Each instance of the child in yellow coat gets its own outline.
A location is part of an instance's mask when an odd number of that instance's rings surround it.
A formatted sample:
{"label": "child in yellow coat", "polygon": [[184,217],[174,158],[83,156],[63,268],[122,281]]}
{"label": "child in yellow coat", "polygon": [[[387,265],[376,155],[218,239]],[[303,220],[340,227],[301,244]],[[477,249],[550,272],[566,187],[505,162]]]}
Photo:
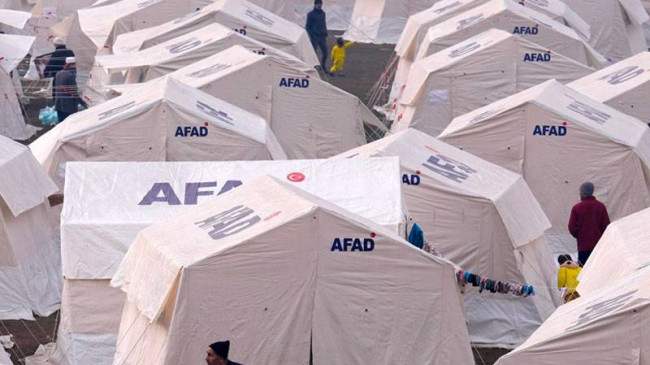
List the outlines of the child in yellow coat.
{"label": "child in yellow coat", "polygon": [[337,73],[339,73],[343,70],[345,62],[346,56],[346,50],[354,43],[350,41],[346,42],[341,38],[337,38],[337,44],[333,46],[331,53],[332,62],[332,66],[330,69],[330,75],[333,76]]}
{"label": "child in yellow coat", "polygon": [[567,254],[558,256],[558,262],[560,265],[558,272],[558,288],[561,290],[567,288],[564,297],[566,303],[579,297],[576,289],[579,283],[577,278],[581,271],[580,266],[572,260],[571,256]]}

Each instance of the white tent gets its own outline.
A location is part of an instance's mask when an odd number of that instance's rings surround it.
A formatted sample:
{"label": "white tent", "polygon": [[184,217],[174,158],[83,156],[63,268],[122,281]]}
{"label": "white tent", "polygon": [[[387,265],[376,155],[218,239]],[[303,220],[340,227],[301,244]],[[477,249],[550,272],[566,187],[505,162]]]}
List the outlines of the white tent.
{"label": "white tent", "polygon": [[431,7],[438,0],[356,0],[349,27],[344,35],[344,38],[363,43],[390,44],[395,44],[398,40],[410,16]]}
{"label": "white tent", "polygon": [[72,22],[76,16],[76,11],[91,6],[95,0],[38,0],[31,9],[31,17],[28,27],[36,38],[34,46],[33,56],[38,56],[53,52],[56,49],[52,42],[56,36],[65,36],[65,34],[60,34],[55,30],[61,27],[64,21]]}
{"label": "white tent", "polygon": [[30,147],[38,160],[58,184],[62,187],[66,161],[177,161],[254,160],[285,159],[286,156],[263,117],[253,114],[171,79],[166,79],[149,86],[73,115],[32,143]]}
{"label": "white tent", "polygon": [[578,290],[581,295],[591,295],[619,280],[632,275],[637,271],[650,265],[650,249],[647,244],[650,239],[650,208],[645,210],[635,213],[614,222],[609,225],[580,274]]}
{"label": "white tent", "polygon": [[57,350],[53,358],[67,364],[112,364],[124,299],[123,292],[109,287],[109,282],[139,231],[158,221],[172,218],[192,207],[266,174],[289,181],[295,186],[358,214],[403,237],[405,233],[405,211],[399,178],[399,162],[397,158],[334,161],[322,160],[212,162],[69,163],[67,171],[64,208],[61,221],[64,287]]}
{"label": "white tent", "polygon": [[542,234],[551,224],[521,176],[462,151],[414,129],[409,129],[342,154],[339,158],[382,156],[399,156],[402,169],[402,181],[411,220],[421,226],[427,239],[446,258],[469,271],[503,281],[533,285],[537,292],[537,296],[523,299],[500,294],[480,293],[476,290],[468,290],[465,295],[465,303],[469,324],[470,337],[473,343],[492,346],[513,347],[524,341],[553,311],[559,303],[559,297],[552,289],[555,265]]}
{"label": "white tent", "polygon": [[318,78],[318,74],[314,68],[305,64],[295,57],[216,23],[212,23],[204,27],[167,41],[137,52],[112,55],[97,56],[95,60],[95,66],[89,81],[92,90],[107,98],[105,88],[107,84],[122,81],[128,83],[145,82],[172,72],[220,52],[235,45],[240,45],[257,54],[273,57],[290,66],[302,74]]}
{"label": "white tent", "polygon": [[522,37],[497,29],[491,29],[414,63],[396,108],[396,116],[391,128],[393,132],[411,128],[421,130],[433,136],[439,135],[453,118],[551,79],[566,83],[587,75],[593,72],[592,68],[536,44]]}
{"label": "white tent", "polygon": [[574,10],[590,25],[591,33],[590,44],[599,52],[613,62],[617,62],[630,56],[648,49],[643,32],[643,24],[648,22],[650,18],[643,5],[641,0],[563,0]]}
{"label": "white tent", "polygon": [[568,86],[600,102],[608,105],[647,123],[650,122],[650,103],[648,103],[648,95],[650,95],[650,52],[643,52],[571,83]]}
{"label": "white tent", "polygon": [[113,48],[115,53],[131,53],[177,37],[186,33],[216,22],[263,43],[297,57],[310,66],[319,65],[319,61],[306,32],[303,28],[270,12],[244,0],[219,0],[198,11],[158,26],[123,35],[118,38]]}
{"label": "white tent", "polygon": [[[395,47],[396,54],[399,60],[389,100],[391,104],[396,103],[401,90],[408,77],[411,66],[429,29],[444,21],[492,0],[444,0],[435,3],[432,7],[410,17]],[[544,0],[546,1],[518,2],[518,5],[529,6],[553,19],[570,27],[585,39],[589,39],[589,25],[560,0]],[[509,32],[512,30],[503,28],[502,29]],[[392,120],[395,115],[390,115]],[[535,43],[534,39],[528,39]]]}
{"label": "white tent", "polygon": [[424,38],[416,55],[415,60],[423,58],[491,28],[501,29],[523,37],[537,44],[548,48],[553,52],[558,53],[590,66],[599,67],[607,61],[599,54],[574,30],[554,20],[531,7],[525,7],[512,0],[493,0],[449,19],[430,28]]}
{"label": "white tent", "polygon": [[650,207],[650,129],[645,123],[591,99],[568,87],[552,80],[456,118],[440,136],[441,139],[471,153],[523,175],[534,194],[543,207],[553,226],[548,233],[547,240],[555,254],[577,252],[575,240],[569,235],[567,226],[571,208],[578,200],[578,187],[585,181],[592,181],[596,187],[595,196],[606,205],[613,220]]}
{"label": "white tent", "polygon": [[172,20],[177,17],[195,10],[209,1],[205,0],[122,0],[107,5],[103,5],[81,9],[77,11],[67,38],[67,47],[75,52],[78,71],[78,83],[83,86],[94,62],[95,54],[106,54],[110,52],[117,36],[121,34],[155,26]]}
{"label": "white tent", "polygon": [[34,37],[17,35],[0,34],[0,101],[0,134],[9,138],[19,140],[24,140],[29,138],[36,132],[37,128],[26,124],[22,112],[18,98],[18,94],[10,75],[24,58],[28,53],[34,41]]}
{"label": "white tent", "polygon": [[390,364],[406,361],[410,364],[473,364],[461,301],[451,264],[414,247],[392,232],[372,222],[271,177],[263,177],[169,221],[146,228],[134,241],[111,284],[120,287],[127,295],[117,346],[116,361],[123,364],[151,364],[151,353],[159,354],[153,363],[192,364],[203,360],[205,347],[212,339],[227,338],[232,342],[230,357],[246,363],[292,364],[307,363],[313,353],[313,364]]}
{"label": "white tent", "polygon": [[275,58],[255,54],[240,46],[234,46],[227,50],[202,60],[172,73],[167,76],[248,111],[259,115],[266,119],[286,152],[289,158],[327,158],[366,143],[365,124],[380,127],[384,127],[373,113],[356,97],[322,80],[306,75]]}
{"label": "white tent", "polygon": [[[307,13],[311,11],[314,7],[314,0],[249,0],[254,4],[271,11],[303,27],[305,26]],[[342,31],[348,29],[356,0],[327,0],[323,8],[326,13],[326,19],[328,30],[338,30]]]}
{"label": "white tent", "polygon": [[573,301],[560,307],[523,345],[498,360],[496,365],[548,365],[568,362],[578,365],[608,365],[612,364],[627,365],[647,364],[650,360],[648,353],[650,349],[648,316],[650,309],[650,268],[645,267],[614,283],[610,288],[601,290]]}
{"label": "white tent", "polygon": [[57,187],[44,172],[27,147],[0,136],[0,204],[0,320],[13,319],[33,319],[33,313],[46,317],[58,309],[60,297],[61,283],[59,268],[60,260],[58,245],[55,235],[55,227],[52,223],[47,197],[57,192]]}

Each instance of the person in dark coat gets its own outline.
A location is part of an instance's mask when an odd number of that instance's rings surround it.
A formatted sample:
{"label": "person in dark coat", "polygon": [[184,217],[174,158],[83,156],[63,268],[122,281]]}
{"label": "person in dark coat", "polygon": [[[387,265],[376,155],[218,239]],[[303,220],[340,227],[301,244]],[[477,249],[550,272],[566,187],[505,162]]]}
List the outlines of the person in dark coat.
{"label": "person in dark coat", "polygon": [[228,358],[230,343],[230,341],[224,341],[220,342],[216,342],[208,346],[206,360],[207,365],[241,365],[241,364],[231,361]]}
{"label": "person in dark coat", "polygon": [[607,227],[610,223],[610,219],[605,205],[596,199],[593,195],[595,187],[593,183],[589,182],[585,182],[580,187],[580,194],[581,202],[572,207],[568,228],[572,236],[577,239],[577,243],[579,255],[579,262],[584,265]]}
{"label": "person in dark coat", "polygon": [[66,63],[63,69],[56,74],[53,85],[53,96],[55,109],[57,112],[59,122],[63,122],[68,116],[77,112],[78,110],[78,104],[80,104],[87,108],[87,104],[83,101],[79,95],[76,80],[76,65],[74,57],[68,57],[65,61]]}
{"label": "person in dark coat", "polygon": [[44,70],[43,74],[44,78],[55,77],[56,73],[60,71],[64,68],[66,58],[71,57],[75,57],[74,52],[71,50],[67,49],[62,39],[57,37],[53,42],[55,46],[55,51],[51,55],[49,60]]}
{"label": "person in dark coat", "polygon": [[315,0],[314,9],[307,14],[306,29],[312,44],[312,45],[317,53],[319,47],[322,53],[321,66],[326,71],[326,63],[328,56],[327,38],[328,34],[326,22],[326,14],[322,9],[322,0]]}

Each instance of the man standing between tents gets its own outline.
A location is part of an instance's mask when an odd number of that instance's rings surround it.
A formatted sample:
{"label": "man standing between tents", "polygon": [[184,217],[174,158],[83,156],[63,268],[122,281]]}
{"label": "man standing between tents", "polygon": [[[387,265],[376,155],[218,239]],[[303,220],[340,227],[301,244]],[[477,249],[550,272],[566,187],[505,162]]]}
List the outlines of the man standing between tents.
{"label": "man standing between tents", "polygon": [[58,122],[63,122],[68,116],[77,112],[78,110],[78,105],[80,104],[87,108],[87,104],[83,101],[79,95],[76,80],[76,62],[74,57],[68,57],[65,61],[66,64],[62,70],[56,73],[53,85],[53,94],[54,104],[58,117]]}
{"label": "man standing between tents", "polygon": [[315,0],[314,9],[307,14],[306,30],[310,38],[312,45],[317,53],[319,47],[322,53],[321,66],[326,73],[326,63],[328,55],[327,38],[328,34],[326,22],[326,13],[322,10],[323,0]]}
{"label": "man standing between tents", "polygon": [[610,222],[607,210],[604,204],[598,201],[593,195],[595,187],[593,183],[589,182],[585,182],[580,187],[580,194],[581,202],[577,204],[572,208],[568,227],[571,235],[577,239],[577,243],[579,255],[579,262],[584,265]]}

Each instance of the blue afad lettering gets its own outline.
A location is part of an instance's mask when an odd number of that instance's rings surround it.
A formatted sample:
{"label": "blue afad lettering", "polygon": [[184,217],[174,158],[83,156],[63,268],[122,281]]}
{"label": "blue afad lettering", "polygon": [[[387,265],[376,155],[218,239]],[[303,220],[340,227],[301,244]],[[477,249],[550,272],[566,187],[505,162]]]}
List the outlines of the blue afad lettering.
{"label": "blue afad lettering", "polygon": [[409,174],[404,174],[402,178],[402,182],[407,185],[413,185],[415,186],[420,184],[420,176],[419,176],[415,174],[407,175]]}
{"label": "blue afad lettering", "polygon": [[221,239],[240,232],[258,223],[261,219],[253,210],[242,205],[240,205],[232,208],[209,217],[201,221],[195,222],[195,225],[199,228],[208,230],[208,234],[212,239],[217,240]]}
{"label": "blue afad lettering", "polygon": [[550,62],[551,60],[551,54],[549,53],[526,53],[524,56],[524,62]]}
{"label": "blue afad lettering", "polygon": [[279,85],[279,87],[294,88],[308,88],[310,83],[308,78],[281,78]]}
{"label": "blue afad lettering", "polygon": [[206,137],[208,134],[208,128],[204,126],[197,127],[195,126],[178,126],[175,133],[175,137]]}
{"label": "blue afad lettering", "polygon": [[564,126],[541,125],[540,125],[536,125],[533,132],[533,135],[546,136],[565,136],[567,133],[567,128]]}
{"label": "blue afad lettering", "polygon": [[[210,182],[191,182],[185,184],[184,202],[182,203],[172,186],[166,182],[160,182],[154,183],[150,190],[148,191],[138,205],[151,205],[156,202],[163,203],[170,205],[194,205],[198,204],[198,196],[212,196],[216,190],[207,190],[205,189],[218,187],[215,180]],[[240,180],[227,180],[226,182],[216,195],[220,195],[243,184]]]}
{"label": "blue afad lettering", "polygon": [[342,252],[369,252],[374,250],[375,243],[373,239],[369,238],[335,238],[332,244],[331,248],[331,252],[339,251]]}
{"label": "blue afad lettering", "polygon": [[519,26],[515,26],[513,32],[513,34],[527,35],[537,35],[539,31],[538,27]]}

